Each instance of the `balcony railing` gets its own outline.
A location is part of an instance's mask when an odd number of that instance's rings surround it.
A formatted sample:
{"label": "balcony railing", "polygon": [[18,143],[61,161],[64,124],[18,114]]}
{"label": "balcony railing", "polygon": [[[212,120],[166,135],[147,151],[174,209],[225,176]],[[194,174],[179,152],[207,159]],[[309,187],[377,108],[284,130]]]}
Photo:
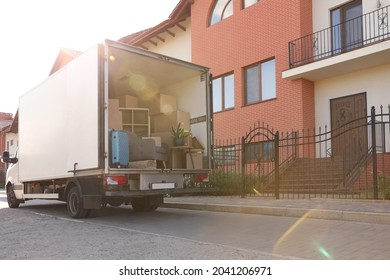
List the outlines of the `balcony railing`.
{"label": "balcony railing", "polygon": [[305,65],[316,61],[345,53],[350,51],[386,40],[390,39],[389,15],[390,9],[389,5],[379,9],[334,26],[311,34],[289,42],[289,64],[290,68]]}

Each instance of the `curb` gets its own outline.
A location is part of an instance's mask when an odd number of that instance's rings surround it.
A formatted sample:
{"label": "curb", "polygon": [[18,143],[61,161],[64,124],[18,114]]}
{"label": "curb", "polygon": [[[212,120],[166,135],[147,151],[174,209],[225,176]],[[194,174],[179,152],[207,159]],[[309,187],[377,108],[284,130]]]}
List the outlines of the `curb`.
{"label": "curb", "polygon": [[210,211],[217,212],[225,212],[247,214],[278,216],[302,218],[322,219],[331,220],[335,220],[368,223],[383,224],[390,225],[390,214],[383,213],[363,212],[359,212],[335,210],[314,209],[294,208],[255,206],[242,206],[222,204],[212,204],[190,203],[186,203],[166,202],[159,207],[168,208],[174,208],[192,210]]}

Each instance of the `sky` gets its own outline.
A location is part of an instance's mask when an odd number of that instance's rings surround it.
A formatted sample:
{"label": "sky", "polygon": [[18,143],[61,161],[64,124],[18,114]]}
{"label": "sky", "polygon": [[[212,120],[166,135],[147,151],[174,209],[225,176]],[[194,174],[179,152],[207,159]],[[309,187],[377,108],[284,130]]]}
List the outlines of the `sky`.
{"label": "sky", "polygon": [[42,82],[47,78],[61,47],[77,50],[83,52],[106,39],[117,40],[128,35],[156,25],[167,19],[180,0],[30,0],[8,0],[0,2],[0,52],[2,56],[0,60],[0,112],[5,112],[15,114],[18,106],[19,97]]}

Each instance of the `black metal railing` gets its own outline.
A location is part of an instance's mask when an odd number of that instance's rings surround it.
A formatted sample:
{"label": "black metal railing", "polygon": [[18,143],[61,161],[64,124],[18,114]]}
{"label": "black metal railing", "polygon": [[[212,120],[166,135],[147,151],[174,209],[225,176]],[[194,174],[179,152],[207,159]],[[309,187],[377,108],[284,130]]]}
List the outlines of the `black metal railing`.
{"label": "black metal railing", "polygon": [[372,108],[371,115],[353,120],[334,130],[324,129],[308,129],[286,133],[275,131],[262,123],[256,123],[244,137],[225,141],[220,141],[214,144],[214,169],[210,179],[210,184],[218,188],[221,194],[252,195],[281,198],[340,198],[377,199],[390,198],[390,105],[386,108],[381,106],[379,112]]}
{"label": "black metal railing", "polygon": [[384,7],[342,23],[311,34],[289,42],[289,67],[292,68],[314,62],[323,59],[338,55],[379,42],[390,39],[389,15],[390,9],[389,5]]}

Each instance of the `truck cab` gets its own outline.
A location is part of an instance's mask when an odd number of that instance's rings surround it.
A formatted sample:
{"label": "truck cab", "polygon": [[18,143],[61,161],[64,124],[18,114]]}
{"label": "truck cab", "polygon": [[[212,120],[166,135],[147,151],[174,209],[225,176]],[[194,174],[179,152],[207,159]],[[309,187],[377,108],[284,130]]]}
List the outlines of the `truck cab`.
{"label": "truck cab", "polygon": [[7,196],[7,201],[10,208],[17,208],[23,200],[23,196],[22,185],[19,181],[19,175],[18,154],[18,150],[13,157],[8,151],[4,151],[1,158],[2,162],[7,164],[8,166],[6,173],[5,189]]}

